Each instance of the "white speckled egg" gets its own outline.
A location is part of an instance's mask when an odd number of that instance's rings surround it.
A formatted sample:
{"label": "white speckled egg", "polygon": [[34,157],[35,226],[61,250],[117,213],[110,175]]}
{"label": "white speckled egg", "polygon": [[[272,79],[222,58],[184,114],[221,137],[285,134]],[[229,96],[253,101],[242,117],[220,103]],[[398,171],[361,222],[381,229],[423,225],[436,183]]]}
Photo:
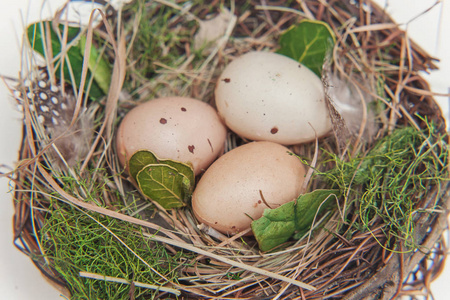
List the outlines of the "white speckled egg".
{"label": "white speckled egg", "polygon": [[242,137],[252,140],[263,140],[275,142],[285,145],[291,145],[313,141],[316,135],[321,137],[327,134],[332,129],[321,80],[311,70],[294,60],[280,54],[265,52],[250,52],[234,60],[225,68],[218,81],[215,92],[216,105],[219,113],[229,128]]}
{"label": "white speckled egg", "polygon": [[129,158],[138,150],[148,150],[154,153],[159,159],[169,159],[192,164],[196,176],[206,169],[223,150],[226,137],[227,129],[221,121],[214,108],[204,102],[195,99],[180,97],[165,97],[151,100],[136,107],[126,114],[117,131],[117,151],[120,163],[125,167]]}
{"label": "white speckled egg", "polygon": [[200,222],[206,224],[223,233],[234,234],[249,228],[253,219],[259,219],[266,208],[276,208],[297,198],[301,191],[305,174],[305,168],[299,159],[289,153],[289,149],[279,144],[264,141],[262,142],[252,142],[236,148],[228,152],[215,161],[202,176],[196,187],[192,196],[192,208],[195,215]]}

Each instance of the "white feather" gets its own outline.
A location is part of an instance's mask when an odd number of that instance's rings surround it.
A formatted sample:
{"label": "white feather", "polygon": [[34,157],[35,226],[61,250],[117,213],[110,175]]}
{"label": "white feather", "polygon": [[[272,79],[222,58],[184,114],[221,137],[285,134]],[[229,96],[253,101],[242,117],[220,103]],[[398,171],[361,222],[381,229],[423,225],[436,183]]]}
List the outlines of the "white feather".
{"label": "white feather", "polygon": [[364,131],[362,137],[366,142],[370,142],[376,133],[375,116],[370,104],[374,100],[372,96],[345,79],[341,79],[337,74],[329,73],[327,77],[328,82],[327,93],[333,102],[336,109],[342,117],[349,132],[353,136],[359,136],[362,126],[364,126]]}

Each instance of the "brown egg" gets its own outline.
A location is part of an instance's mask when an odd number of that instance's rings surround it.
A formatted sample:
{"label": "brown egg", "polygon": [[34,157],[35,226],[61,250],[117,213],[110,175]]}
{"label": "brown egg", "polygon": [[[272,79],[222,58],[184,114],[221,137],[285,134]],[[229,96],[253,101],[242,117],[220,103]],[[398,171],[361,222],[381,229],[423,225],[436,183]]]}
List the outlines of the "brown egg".
{"label": "brown egg", "polygon": [[223,233],[234,234],[249,228],[253,219],[259,219],[266,208],[276,208],[283,204],[293,200],[299,196],[305,176],[305,168],[298,158],[288,153],[289,149],[281,145],[271,142],[253,142],[236,148],[225,154],[212,164],[203,175],[194,191],[192,198],[192,207],[195,215],[201,223],[204,223]]}
{"label": "brown egg", "polygon": [[138,106],[128,112],[119,126],[117,133],[117,150],[120,162],[124,167],[129,159],[137,150],[151,150],[159,159],[169,159],[192,164],[194,171],[196,175],[206,169],[223,150],[226,137],[227,130],[219,118],[214,108],[199,100],[181,97],[168,97],[151,100]]}

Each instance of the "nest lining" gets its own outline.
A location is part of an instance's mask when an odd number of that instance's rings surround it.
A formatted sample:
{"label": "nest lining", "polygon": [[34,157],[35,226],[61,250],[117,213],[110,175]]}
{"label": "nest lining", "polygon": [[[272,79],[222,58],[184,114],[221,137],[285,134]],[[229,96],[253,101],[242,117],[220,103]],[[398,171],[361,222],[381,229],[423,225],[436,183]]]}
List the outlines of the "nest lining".
{"label": "nest lining", "polygon": [[[109,124],[110,129],[103,129],[105,142],[95,141],[83,165],[70,167],[56,166],[49,151],[48,136],[32,111],[27,111],[23,145],[20,154],[23,163],[17,170],[15,198],[16,204],[15,231],[18,248],[34,258],[35,263],[53,282],[67,290],[74,298],[111,297],[111,293],[138,298],[174,296],[183,293],[181,297],[256,298],[305,299],[326,298],[387,298],[427,288],[428,282],[420,278],[438,274],[445,254],[446,245],[438,239],[446,225],[446,214],[434,213],[438,207],[445,207],[448,196],[448,184],[429,185],[420,207],[434,212],[422,214],[415,221],[414,241],[420,251],[403,251],[401,239],[388,240],[383,222],[378,218],[371,219],[370,230],[344,230],[341,216],[337,212],[313,234],[274,253],[260,253],[251,240],[238,235],[233,237],[215,236],[200,230],[190,210],[166,211],[139,200],[140,196],[127,181],[115,158],[111,140],[117,120],[114,115],[116,105],[119,117],[136,104],[154,97],[176,94],[212,101],[215,79],[229,60],[251,50],[276,50],[279,33],[304,17],[327,21],[339,39],[333,57],[333,70],[339,74],[350,74],[350,81],[384,105],[376,121],[375,141],[366,141],[362,135],[351,136],[351,145],[340,149],[339,134],[320,141],[319,157],[324,157],[324,153],[367,153],[379,140],[397,127],[412,126],[425,129],[434,123],[436,134],[445,132],[445,125],[439,109],[431,97],[427,83],[418,76],[418,71],[435,69],[433,60],[393,25],[371,30],[372,24],[393,24],[388,16],[378,7],[368,2],[352,4],[348,1],[306,1],[301,4],[282,1],[265,8],[246,1],[237,1],[235,10],[237,17],[233,33],[213,57],[191,52],[189,36],[198,28],[182,9],[182,4],[170,8],[162,0],[150,3],[136,2],[121,13],[125,25],[131,26],[148,17],[169,17],[160,38],[168,31],[178,33],[171,39],[161,41],[167,48],[167,53],[152,63],[142,74],[138,69],[145,57],[129,48],[125,49],[124,39],[129,38],[139,45],[140,37],[134,30],[119,32],[115,42],[103,49],[114,65],[128,65],[129,73],[123,74],[114,69],[118,87],[126,75],[125,88],[131,96],[116,104],[119,95],[118,90],[111,90],[107,98],[96,103],[96,130],[101,132],[102,124]],[[219,1],[208,7],[196,2],[188,11],[199,19],[218,13]],[[113,259],[116,266],[110,268],[98,267],[86,257]],[[301,157],[313,158],[315,151],[314,146],[292,148]],[[65,246],[72,250],[65,252],[82,259],[75,262],[67,256],[58,256],[58,250]],[[228,148],[247,142],[230,134]],[[99,29],[100,37],[111,36],[112,29],[106,25]],[[299,282],[314,286],[315,292],[299,287]],[[434,253],[433,263],[430,267],[425,253]],[[318,173],[330,168],[331,163],[319,165]],[[78,236],[94,240],[94,244],[84,243]],[[113,283],[121,278],[132,285]],[[120,14],[109,18],[110,23],[117,21]],[[155,290],[155,286],[164,286],[167,290]],[[410,281],[402,282],[411,271]],[[140,282],[154,287],[139,287]],[[314,187],[320,187],[325,183],[318,181]],[[179,59],[163,61],[178,55]],[[114,244],[109,251],[105,245]]]}

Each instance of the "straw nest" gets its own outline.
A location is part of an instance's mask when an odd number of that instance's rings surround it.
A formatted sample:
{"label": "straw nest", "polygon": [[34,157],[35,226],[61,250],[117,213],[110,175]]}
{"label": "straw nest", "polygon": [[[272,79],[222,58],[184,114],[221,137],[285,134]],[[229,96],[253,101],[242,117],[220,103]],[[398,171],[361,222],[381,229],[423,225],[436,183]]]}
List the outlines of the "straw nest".
{"label": "straw nest", "polygon": [[[23,142],[19,154],[20,162],[11,177],[15,185],[14,197],[15,209],[14,223],[15,245],[27,254],[50,282],[75,299],[215,298],[220,299],[389,299],[401,295],[430,295],[429,284],[441,271],[448,247],[442,239],[447,223],[449,187],[446,180],[447,166],[445,123],[426,82],[420,76],[420,71],[435,70],[434,60],[406,36],[381,8],[368,1],[333,1],[236,1],[229,6],[221,1],[204,4],[200,1],[135,1],[119,11],[108,9],[99,25],[91,24],[80,33],[85,39],[86,51],[92,44],[110,65],[111,84],[105,94],[97,97],[92,93],[95,80],[87,59],[79,62],[81,80],[76,81],[75,61],[64,81],[57,74],[60,66],[50,59],[51,49],[43,47],[47,57],[43,64],[32,55],[29,42],[24,44],[23,73],[11,91],[24,108]],[[274,251],[262,253],[253,239],[242,234],[228,237],[200,230],[190,208],[167,211],[144,199],[130,182],[116,160],[113,134],[122,116],[137,104],[155,97],[170,95],[187,96],[214,103],[213,94],[216,79],[225,65],[235,57],[252,50],[276,51],[281,32],[305,18],[321,20],[329,24],[336,36],[336,42],[323,76],[324,88],[331,92],[333,75],[351,86],[359,102],[371,99],[372,114],[364,114],[356,132],[346,127],[345,118],[333,113],[335,134],[320,140],[318,144],[291,148],[316,170],[309,182],[312,188],[339,187],[343,193],[336,210],[325,215],[303,239],[291,241]],[[401,178],[377,195],[379,209],[364,204],[375,182],[370,179],[363,185],[352,185],[352,175],[361,164],[356,163],[353,173],[345,174],[343,170],[358,156],[358,162],[380,143],[387,143],[403,127],[411,128],[415,135],[402,146],[413,154],[392,167],[385,177]],[[225,7],[234,13],[225,18],[224,35],[206,51],[193,51],[193,35],[198,31],[200,22],[224,12]],[[34,32],[58,32],[63,50],[75,47],[62,12],[50,23],[43,23],[34,28]],[[53,97],[54,106],[64,100],[66,114],[57,116],[43,115],[36,103],[42,91]],[[388,190],[402,190],[402,204],[382,213],[395,198]],[[231,133],[227,142],[227,150],[245,142]],[[62,51],[56,56],[63,57],[63,64],[70,64],[70,51]]]}

